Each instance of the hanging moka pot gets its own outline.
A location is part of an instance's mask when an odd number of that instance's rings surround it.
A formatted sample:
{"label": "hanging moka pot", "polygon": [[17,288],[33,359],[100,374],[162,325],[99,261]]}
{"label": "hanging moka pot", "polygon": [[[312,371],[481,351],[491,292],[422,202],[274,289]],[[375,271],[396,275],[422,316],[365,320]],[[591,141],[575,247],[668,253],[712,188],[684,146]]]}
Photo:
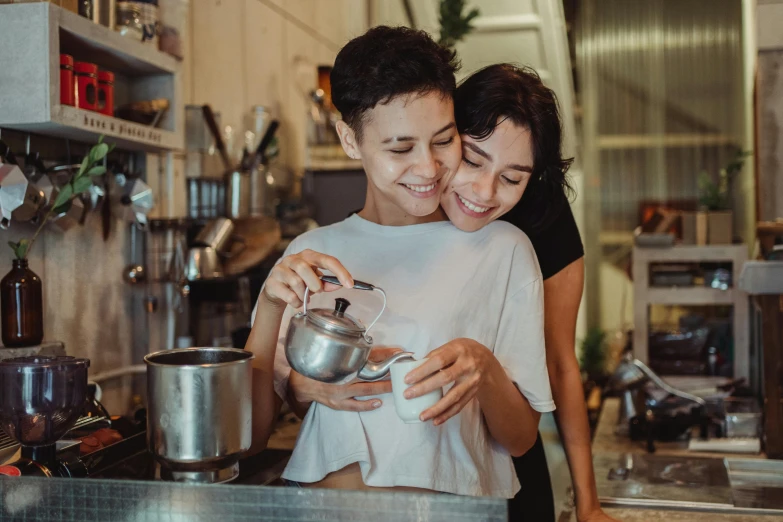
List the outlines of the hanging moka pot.
{"label": "hanging moka pot", "polygon": [[13,154],[5,143],[0,140],[0,228],[5,229],[9,227],[11,219],[22,222],[31,221],[37,218],[46,201],[43,192],[28,179],[16,163]]}

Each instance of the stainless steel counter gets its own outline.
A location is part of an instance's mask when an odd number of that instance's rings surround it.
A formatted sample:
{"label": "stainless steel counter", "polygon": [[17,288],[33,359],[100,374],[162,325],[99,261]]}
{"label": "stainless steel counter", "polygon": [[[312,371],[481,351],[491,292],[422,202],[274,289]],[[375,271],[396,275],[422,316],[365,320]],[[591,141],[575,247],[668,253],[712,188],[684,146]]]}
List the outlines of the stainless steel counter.
{"label": "stainless steel counter", "polygon": [[81,522],[116,520],[155,522],[241,522],[254,521],[271,522],[290,521],[326,522],[347,521],[400,522],[502,522],[507,520],[505,500],[447,495],[430,495],[403,493],[375,493],[351,491],[229,485],[188,485],[179,483],[89,479],[47,479],[9,477],[0,479],[0,521],[36,521]]}
{"label": "stainless steel counter", "polygon": [[748,520],[783,521],[783,461],[764,460],[762,456],[750,456],[713,453],[707,454],[688,452],[686,443],[659,443],[655,454],[646,453],[644,445],[614,434],[619,404],[617,399],[607,399],[593,441],[595,471],[599,497],[604,507],[615,517],[626,522],[641,520],[699,521],[704,520],[742,522]]}

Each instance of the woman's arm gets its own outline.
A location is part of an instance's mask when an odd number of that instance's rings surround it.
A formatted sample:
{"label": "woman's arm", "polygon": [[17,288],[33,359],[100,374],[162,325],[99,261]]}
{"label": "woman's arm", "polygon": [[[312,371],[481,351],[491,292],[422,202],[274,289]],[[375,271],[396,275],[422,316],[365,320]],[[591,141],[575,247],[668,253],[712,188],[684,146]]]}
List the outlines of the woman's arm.
{"label": "woman's arm", "polygon": [[281,407],[282,401],[274,390],[274,364],[275,354],[281,322],[286,306],[285,302],[280,303],[269,300],[263,291],[259,297],[255,320],[245,348],[255,356],[253,364],[252,428],[253,434],[250,454],[255,454],[265,449]]}
{"label": "woman's arm", "polygon": [[568,265],[558,273],[544,281],[545,307],[545,329],[547,364],[551,388],[557,408],[555,413],[570,469],[575,492],[578,522],[613,521],[600,508],[593,469],[590,432],[580,370],[575,353],[575,336],[577,316],[581,300],[584,280],[584,259],[580,258]]}
{"label": "woman's arm", "polygon": [[[345,384],[332,384],[324,383],[307,378],[292,370],[288,382],[287,401],[292,411],[299,417],[303,419],[313,402],[318,402],[334,410],[362,412],[377,409],[382,405],[382,400],[379,395],[392,393],[391,380],[385,380],[373,382],[356,381]],[[369,358],[372,361],[380,362],[400,351],[400,348],[384,347],[379,346],[372,349]],[[357,399],[357,397],[368,397],[368,399]]]}
{"label": "woman's arm", "polygon": [[251,454],[260,452],[265,448],[280,410],[282,400],[274,390],[274,363],[282,320],[287,306],[298,308],[302,306],[306,288],[313,294],[338,289],[339,286],[320,281],[321,269],[327,269],[338,277],[343,286],[353,287],[353,280],[343,265],[335,258],[306,249],[300,253],[286,256],[272,269],[259,298],[252,329],[245,349],[254,354],[253,367],[252,412],[253,412]]}

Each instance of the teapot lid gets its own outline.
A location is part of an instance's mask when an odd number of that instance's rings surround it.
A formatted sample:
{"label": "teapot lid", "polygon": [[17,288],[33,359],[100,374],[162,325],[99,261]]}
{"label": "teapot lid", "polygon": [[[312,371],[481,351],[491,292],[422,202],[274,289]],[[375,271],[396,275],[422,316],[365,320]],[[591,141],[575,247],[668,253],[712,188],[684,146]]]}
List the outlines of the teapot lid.
{"label": "teapot lid", "polygon": [[311,319],[314,323],[328,331],[346,335],[357,336],[362,336],[366,329],[360,321],[345,313],[345,311],[351,303],[346,299],[338,297],[335,301],[335,306],[334,311],[326,308],[309,309],[306,316]]}

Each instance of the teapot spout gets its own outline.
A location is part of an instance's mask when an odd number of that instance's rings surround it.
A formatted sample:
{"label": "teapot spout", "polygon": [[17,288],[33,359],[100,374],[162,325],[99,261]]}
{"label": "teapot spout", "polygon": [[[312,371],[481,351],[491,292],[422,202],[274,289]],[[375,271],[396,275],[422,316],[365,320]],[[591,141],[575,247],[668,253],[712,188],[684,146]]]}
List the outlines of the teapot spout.
{"label": "teapot spout", "polygon": [[360,380],[371,382],[380,380],[386,376],[390,369],[391,365],[401,360],[413,360],[413,353],[409,352],[399,352],[382,361],[376,362],[368,361],[360,371],[357,376]]}

